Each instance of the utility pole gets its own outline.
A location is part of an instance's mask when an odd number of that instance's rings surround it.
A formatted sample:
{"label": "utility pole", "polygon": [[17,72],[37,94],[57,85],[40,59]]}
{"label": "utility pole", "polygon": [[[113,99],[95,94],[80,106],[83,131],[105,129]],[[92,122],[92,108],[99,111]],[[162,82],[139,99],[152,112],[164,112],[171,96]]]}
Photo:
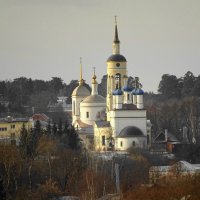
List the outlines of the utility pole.
{"label": "utility pole", "polygon": [[119,164],[117,163],[115,163],[115,170],[116,184],[116,188],[118,195],[120,192],[120,186],[119,173]]}

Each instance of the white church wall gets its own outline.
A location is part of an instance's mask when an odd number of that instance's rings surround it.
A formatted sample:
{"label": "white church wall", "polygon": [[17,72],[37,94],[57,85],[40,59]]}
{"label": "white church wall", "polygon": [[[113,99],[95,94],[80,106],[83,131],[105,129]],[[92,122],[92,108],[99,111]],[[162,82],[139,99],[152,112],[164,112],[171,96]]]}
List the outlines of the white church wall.
{"label": "white church wall", "polygon": [[114,137],[118,136],[122,129],[128,126],[134,126],[140,129],[143,133],[145,135],[147,134],[146,123],[146,111],[144,110],[137,111],[139,110],[133,111],[128,111],[122,110],[124,111],[111,111],[110,116],[111,114],[110,123],[113,129],[113,135]]}
{"label": "white church wall", "polygon": [[73,124],[76,120],[80,119],[80,105],[81,101],[86,97],[84,96],[85,97],[78,96],[74,97],[76,96],[72,96],[72,118],[73,116],[72,122]]}
{"label": "white church wall", "polygon": [[81,114],[80,118],[82,122],[87,123],[85,124],[93,125],[94,121],[96,121],[100,120],[100,114],[105,108],[105,102],[104,104],[96,103],[92,103],[92,105],[87,103],[81,103],[80,107],[81,113]]}
{"label": "white church wall", "polygon": [[125,138],[117,138],[117,143],[116,150],[120,150],[124,151],[127,150],[127,149],[132,147],[137,148],[145,148],[146,146],[146,137],[127,137]]}

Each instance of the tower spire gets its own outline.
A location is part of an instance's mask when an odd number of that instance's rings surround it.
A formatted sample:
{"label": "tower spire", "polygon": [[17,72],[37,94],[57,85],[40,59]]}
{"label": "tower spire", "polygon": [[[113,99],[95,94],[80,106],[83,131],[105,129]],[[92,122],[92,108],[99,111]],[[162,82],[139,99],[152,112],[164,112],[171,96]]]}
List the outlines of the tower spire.
{"label": "tower spire", "polygon": [[95,71],[95,67],[93,67],[94,73],[93,77],[92,78],[92,84],[97,84]]}
{"label": "tower spire", "polygon": [[118,36],[118,32],[117,23],[117,16],[115,16],[115,32],[114,39],[114,43],[120,43]]}
{"label": "tower spire", "polygon": [[95,66],[94,68],[93,66],[94,74],[92,78],[92,88],[91,95],[98,95],[98,84],[96,80],[95,70]]}
{"label": "tower spire", "polygon": [[82,85],[84,81],[83,79],[82,72],[82,57],[80,57],[80,76],[79,85]]}
{"label": "tower spire", "polygon": [[113,54],[120,54],[120,42],[118,36],[117,20],[117,16],[115,16],[115,31],[114,35],[113,48]]}

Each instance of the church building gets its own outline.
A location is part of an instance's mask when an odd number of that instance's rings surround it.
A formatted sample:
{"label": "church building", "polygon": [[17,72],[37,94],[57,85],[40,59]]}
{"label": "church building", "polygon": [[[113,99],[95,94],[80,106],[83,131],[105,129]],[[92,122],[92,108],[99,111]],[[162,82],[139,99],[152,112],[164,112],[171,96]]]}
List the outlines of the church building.
{"label": "church building", "polygon": [[118,31],[117,22],[115,22],[115,28],[114,39],[112,47],[112,55],[107,60],[107,84],[106,99],[102,96],[98,94],[98,86],[96,74],[94,73],[92,78],[91,89],[92,87],[91,93],[84,85],[84,81],[82,77],[82,62],[81,65],[81,69],[79,85],[74,90],[72,94],[72,123],[77,130],[81,133],[92,136],[95,150],[120,150],[125,151],[129,148],[133,147],[138,148],[147,148],[149,144],[151,127],[149,122],[146,117],[146,111],[143,104],[143,96],[144,92],[141,88],[141,85],[138,78],[136,77],[133,84],[128,84],[127,62],[126,58],[120,54],[120,43],[118,35]]}

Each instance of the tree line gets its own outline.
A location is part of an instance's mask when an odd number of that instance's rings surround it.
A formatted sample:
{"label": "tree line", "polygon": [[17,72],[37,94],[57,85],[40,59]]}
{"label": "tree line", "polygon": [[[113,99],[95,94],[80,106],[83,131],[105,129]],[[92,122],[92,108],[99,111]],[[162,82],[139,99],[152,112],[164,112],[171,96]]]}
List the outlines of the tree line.
{"label": "tree line", "polygon": [[[78,84],[78,80],[72,80],[68,85],[64,83],[62,79],[58,77],[52,77],[51,81],[37,80],[33,80],[30,78],[21,77],[13,80],[8,80],[0,81],[0,101],[1,99],[0,108],[0,114],[4,114],[8,112],[13,113],[26,113],[27,108],[34,108],[41,112],[46,112],[48,109],[48,105],[56,103],[57,97],[58,95],[62,96],[66,96],[70,97],[72,92]],[[2,102],[8,102],[8,106],[7,106]],[[89,88],[87,84],[85,85]]]}
{"label": "tree line", "polygon": [[168,99],[175,98],[182,98],[190,96],[200,96],[200,75],[196,77],[194,76],[192,72],[188,71],[183,77],[178,78],[174,75],[164,74],[162,77],[158,87],[158,91],[163,97]]}
{"label": "tree line", "polygon": [[153,138],[157,135],[159,131],[166,129],[173,134],[181,141],[183,142],[185,135],[189,143],[200,143],[200,125],[199,121],[200,111],[200,76],[195,77],[192,72],[188,71],[183,77],[178,78],[174,75],[164,74],[159,84],[158,90],[159,94],[149,93],[145,93],[145,105],[147,109],[148,120],[150,118],[152,125]]}

